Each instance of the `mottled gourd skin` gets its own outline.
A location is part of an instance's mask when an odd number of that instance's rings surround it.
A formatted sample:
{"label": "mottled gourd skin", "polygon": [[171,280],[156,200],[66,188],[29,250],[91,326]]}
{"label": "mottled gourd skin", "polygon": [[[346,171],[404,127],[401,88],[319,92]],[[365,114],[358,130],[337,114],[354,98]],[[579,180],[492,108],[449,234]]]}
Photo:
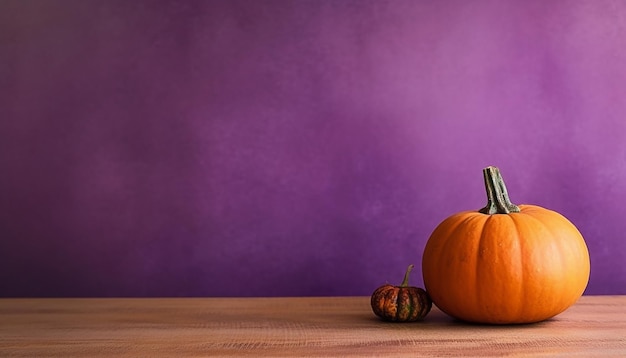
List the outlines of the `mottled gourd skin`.
{"label": "mottled gourd skin", "polygon": [[492,324],[515,324],[539,322],[550,318],[562,312],[574,304],[583,293],[587,285],[590,273],[590,262],[588,250],[583,237],[574,225],[559,213],[533,205],[514,205],[509,201],[505,186],[497,168],[489,167],[484,171],[489,201],[487,207],[477,211],[460,212],[444,220],[433,232],[427,243],[422,258],[422,270],[425,287],[436,306],[449,315],[464,321]]}
{"label": "mottled gourd skin", "polygon": [[430,311],[432,307],[432,302],[424,289],[415,287],[400,287],[387,284],[374,291],[371,298],[372,309],[376,315],[386,321],[399,322],[412,322],[422,320]]}
{"label": "mottled gourd skin", "polygon": [[414,265],[410,265],[407,270],[403,281],[400,286],[396,286],[389,284],[385,284],[374,291],[371,297],[371,306],[373,311],[376,315],[384,320],[394,322],[412,322],[422,320],[430,311],[432,307],[432,301],[426,291],[421,288],[408,286],[408,276]]}

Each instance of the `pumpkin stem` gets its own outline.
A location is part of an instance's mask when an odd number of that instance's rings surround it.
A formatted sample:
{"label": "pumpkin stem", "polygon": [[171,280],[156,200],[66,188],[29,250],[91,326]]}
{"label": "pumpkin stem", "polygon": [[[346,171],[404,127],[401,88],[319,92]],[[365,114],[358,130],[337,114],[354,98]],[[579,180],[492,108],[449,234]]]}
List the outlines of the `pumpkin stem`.
{"label": "pumpkin stem", "polygon": [[401,287],[408,287],[409,285],[408,280],[409,282],[409,275],[414,266],[412,263],[411,265],[409,265],[406,271],[402,282],[400,286]]}
{"label": "pumpkin stem", "polygon": [[478,211],[488,215],[496,214],[505,214],[517,212],[520,212],[519,207],[510,202],[507,190],[499,169],[493,166],[483,169],[484,180],[488,198],[488,202],[486,206]]}

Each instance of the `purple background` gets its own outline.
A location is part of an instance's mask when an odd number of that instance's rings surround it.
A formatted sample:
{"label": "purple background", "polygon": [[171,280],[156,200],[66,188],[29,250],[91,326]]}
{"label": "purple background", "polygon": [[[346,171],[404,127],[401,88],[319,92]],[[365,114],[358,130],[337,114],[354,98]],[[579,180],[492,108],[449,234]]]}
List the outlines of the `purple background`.
{"label": "purple background", "polygon": [[580,228],[591,252],[592,276],[586,294],[626,294],[626,205],[626,1],[491,1],[343,0],[253,1],[0,0],[0,296],[208,296],[367,295],[384,282],[399,283],[407,264],[417,264],[411,283],[422,286],[420,263],[425,242],[436,225],[454,212],[480,208],[486,203],[481,170],[488,165],[500,166],[514,203],[533,203],[561,212]]}

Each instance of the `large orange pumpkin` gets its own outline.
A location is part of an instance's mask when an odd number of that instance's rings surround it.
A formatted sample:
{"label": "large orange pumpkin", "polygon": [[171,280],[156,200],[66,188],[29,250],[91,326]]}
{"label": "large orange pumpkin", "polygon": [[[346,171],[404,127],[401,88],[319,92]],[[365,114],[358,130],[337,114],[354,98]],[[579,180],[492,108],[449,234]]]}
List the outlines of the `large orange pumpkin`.
{"label": "large orange pumpkin", "polygon": [[460,212],[446,219],[434,230],[425,247],[422,264],[424,285],[434,304],[446,313],[461,320],[480,323],[505,324],[538,322],[555,316],[574,304],[583,293],[587,285],[590,272],[590,263],[588,250],[582,235],[570,221],[557,212],[533,205],[515,205],[510,202],[506,188],[498,168],[488,167],[483,170],[488,197],[488,205],[481,210]]}

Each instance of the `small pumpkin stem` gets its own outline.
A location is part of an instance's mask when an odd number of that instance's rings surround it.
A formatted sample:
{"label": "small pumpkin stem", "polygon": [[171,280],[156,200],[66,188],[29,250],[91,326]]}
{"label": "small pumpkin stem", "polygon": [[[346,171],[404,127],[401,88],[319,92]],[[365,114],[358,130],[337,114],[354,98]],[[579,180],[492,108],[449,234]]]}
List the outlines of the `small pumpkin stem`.
{"label": "small pumpkin stem", "polygon": [[409,275],[414,266],[412,263],[411,265],[409,265],[406,271],[402,282],[400,286],[401,287],[408,287],[409,285],[408,280],[409,282]]}
{"label": "small pumpkin stem", "polygon": [[496,214],[505,214],[517,212],[520,212],[519,207],[510,202],[507,190],[499,169],[493,166],[483,169],[484,180],[488,198],[488,202],[486,206],[478,211],[488,215]]}

